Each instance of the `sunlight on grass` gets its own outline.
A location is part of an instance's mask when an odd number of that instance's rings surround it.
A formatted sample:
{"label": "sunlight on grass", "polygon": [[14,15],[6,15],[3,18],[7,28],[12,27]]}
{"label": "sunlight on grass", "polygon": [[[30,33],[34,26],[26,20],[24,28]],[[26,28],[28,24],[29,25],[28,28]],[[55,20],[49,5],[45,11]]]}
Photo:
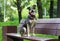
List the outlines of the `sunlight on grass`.
{"label": "sunlight on grass", "polygon": [[51,35],[41,34],[36,34],[36,36],[41,37],[53,38],[54,38],[58,39],[58,36]]}

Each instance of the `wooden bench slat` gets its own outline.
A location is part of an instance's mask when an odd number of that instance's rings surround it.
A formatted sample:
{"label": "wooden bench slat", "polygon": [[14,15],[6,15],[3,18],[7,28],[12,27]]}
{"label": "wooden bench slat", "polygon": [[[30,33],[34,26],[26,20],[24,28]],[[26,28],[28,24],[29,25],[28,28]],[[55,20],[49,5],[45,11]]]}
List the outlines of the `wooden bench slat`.
{"label": "wooden bench slat", "polygon": [[60,18],[52,18],[48,19],[39,19],[38,18],[37,23],[60,23]]}
{"label": "wooden bench slat", "polygon": [[20,34],[12,33],[8,33],[5,35],[12,37],[21,38],[31,40],[35,40],[40,41],[51,40],[55,38],[50,38],[38,37],[34,36],[26,37],[21,37],[21,35]]}
{"label": "wooden bench slat", "polygon": [[58,25],[59,24],[36,24],[35,28],[42,28],[53,29],[57,29]]}
{"label": "wooden bench slat", "polygon": [[53,35],[57,35],[57,30],[49,29],[45,29],[41,28],[43,29],[37,28],[35,29],[35,33],[42,34],[46,34]]}
{"label": "wooden bench slat", "polygon": [[[60,18],[51,18],[49,19],[37,19],[37,23],[60,23]],[[25,19],[23,19],[19,22],[21,23],[24,23]]]}

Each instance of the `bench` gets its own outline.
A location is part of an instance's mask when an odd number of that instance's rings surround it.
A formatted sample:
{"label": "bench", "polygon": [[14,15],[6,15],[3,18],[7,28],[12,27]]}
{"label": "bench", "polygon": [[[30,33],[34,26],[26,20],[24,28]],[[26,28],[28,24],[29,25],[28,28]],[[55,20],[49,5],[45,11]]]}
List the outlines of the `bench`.
{"label": "bench", "polygon": [[[14,41],[23,41],[23,39],[27,39],[31,41],[60,41],[60,18],[53,18],[49,19],[38,19],[35,27],[35,33],[42,34],[44,34],[51,35],[49,34],[53,35],[58,36],[58,39],[50,38],[39,37],[35,36],[29,37],[21,37],[20,34],[14,33],[6,33],[7,37],[13,40]],[[24,22],[24,20],[21,20],[21,24],[20,24],[21,26]]]}

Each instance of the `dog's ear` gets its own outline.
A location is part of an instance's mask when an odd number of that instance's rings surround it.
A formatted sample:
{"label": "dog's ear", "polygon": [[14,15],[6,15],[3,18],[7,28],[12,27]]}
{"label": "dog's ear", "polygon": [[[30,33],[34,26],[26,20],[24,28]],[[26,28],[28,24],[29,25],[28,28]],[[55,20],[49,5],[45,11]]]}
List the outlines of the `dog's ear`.
{"label": "dog's ear", "polygon": [[30,7],[26,8],[29,10],[30,10]]}
{"label": "dog's ear", "polygon": [[37,8],[36,7],[36,5],[33,5],[33,9]]}

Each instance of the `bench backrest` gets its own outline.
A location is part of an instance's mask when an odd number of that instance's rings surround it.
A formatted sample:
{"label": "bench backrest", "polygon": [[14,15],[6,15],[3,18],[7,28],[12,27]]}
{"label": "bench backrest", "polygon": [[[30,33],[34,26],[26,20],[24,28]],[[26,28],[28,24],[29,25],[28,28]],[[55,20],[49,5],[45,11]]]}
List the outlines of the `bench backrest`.
{"label": "bench backrest", "polygon": [[[38,19],[36,23],[35,29],[35,33],[45,34],[49,34],[56,35],[60,36],[60,18],[53,18],[49,19]],[[25,19],[21,20],[20,24],[23,24],[25,20],[23,20]]]}

